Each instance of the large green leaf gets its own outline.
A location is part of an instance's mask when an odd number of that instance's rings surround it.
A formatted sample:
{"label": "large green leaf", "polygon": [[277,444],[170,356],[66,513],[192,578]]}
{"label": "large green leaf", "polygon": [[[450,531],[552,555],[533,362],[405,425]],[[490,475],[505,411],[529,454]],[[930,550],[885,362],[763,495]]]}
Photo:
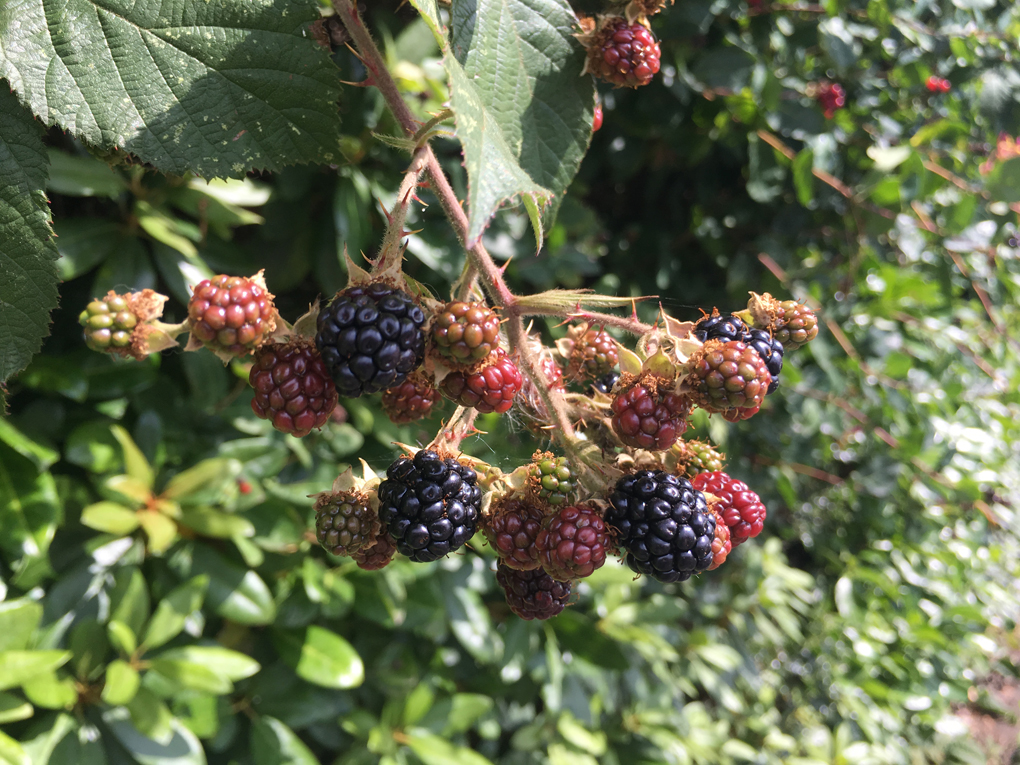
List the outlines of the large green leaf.
{"label": "large green leaf", "polygon": [[71,657],[70,652],[58,650],[26,651],[22,650],[13,650],[0,653],[0,690],[18,686],[36,676],[49,672],[66,663]]}
{"label": "large green leaf", "polygon": [[297,674],[308,682],[330,688],[350,688],[360,686],[364,679],[364,668],[362,660],[348,641],[330,630],[313,625],[302,631],[281,630],[274,633],[274,642],[283,660],[294,669]]}
{"label": "large green leaf", "polygon": [[49,472],[39,472],[32,462],[0,443],[0,528],[4,529],[0,537],[0,550],[13,558],[17,581],[27,588],[35,584],[49,569],[47,551],[55,533],[57,522],[61,515],[61,507],[54,478]]}
{"label": "large green leaf", "polygon": [[[42,127],[8,90],[6,83],[0,82],[0,272],[3,276],[0,280],[0,383],[26,366],[48,332],[50,310],[57,306],[57,251],[52,239],[45,193],[48,160],[42,141]],[[0,7],[0,30],[6,30],[10,24],[3,18],[9,11],[9,3]],[[2,61],[4,40],[0,37],[0,61]]]}
{"label": "large green leaf", "polygon": [[13,649],[18,650],[27,648],[32,634],[38,625],[43,615],[43,608],[39,603],[25,599],[21,599],[0,603],[0,652]]}
{"label": "large green leaf", "polygon": [[49,125],[56,124],[97,147],[123,149],[171,174],[193,171],[205,176],[239,176],[254,168],[273,169],[292,162],[333,162],[338,160],[338,75],[326,52],[305,33],[306,25],[316,18],[316,3],[306,0],[212,2],[179,0],[168,4],[159,0],[15,0],[0,5],[0,28],[5,32],[0,54],[0,75],[8,79],[21,100]]}
{"label": "large green leaf", "polygon": [[251,729],[251,749],[256,765],[316,765],[319,761],[295,733],[281,721],[271,717],[259,717],[253,723]]}
{"label": "large green leaf", "polygon": [[593,79],[580,76],[584,63],[584,50],[573,35],[578,31],[576,18],[566,0],[457,0],[453,5],[451,19],[451,45],[444,61],[450,78],[451,105],[456,117],[458,136],[463,145],[468,178],[469,242],[476,241],[497,209],[505,202],[528,197],[533,205],[544,205],[560,198],[574,176],[590,141],[594,104]]}

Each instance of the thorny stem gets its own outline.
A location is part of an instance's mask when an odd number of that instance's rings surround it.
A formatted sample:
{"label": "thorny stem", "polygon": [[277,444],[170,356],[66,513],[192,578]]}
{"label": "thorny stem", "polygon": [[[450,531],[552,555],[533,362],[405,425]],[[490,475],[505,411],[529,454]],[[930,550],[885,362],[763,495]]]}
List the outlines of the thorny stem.
{"label": "thorny stem", "polygon": [[[598,460],[591,454],[593,446],[579,439],[568,414],[567,405],[561,393],[550,388],[540,370],[537,358],[528,346],[527,335],[515,297],[506,285],[502,270],[495,263],[480,241],[468,242],[468,218],[431,147],[424,142],[415,153],[421,152],[430,187],[466,249],[471,266],[493,303],[500,308],[506,322],[506,330],[511,347],[519,354],[522,370],[534,386],[554,423],[553,434],[570,456],[582,464],[594,465]],[[357,52],[369,75],[366,83],[378,89],[408,139],[417,136],[421,126],[403,99],[383,57],[359,15],[353,0],[333,0],[334,8],[351,37]],[[599,318],[590,319],[626,329],[637,326],[633,320],[607,315],[593,314]],[[460,283],[460,290],[469,293],[474,279],[469,275]]]}
{"label": "thorny stem", "polygon": [[380,255],[375,265],[376,269],[382,272],[399,264],[403,251],[401,243],[405,234],[404,225],[411,200],[415,197],[415,191],[424,168],[426,153],[422,146],[413,152],[412,159],[397,193],[395,205],[389,216],[387,231],[380,250]]}
{"label": "thorny stem", "polygon": [[428,448],[443,446],[452,451],[459,451],[462,440],[467,436],[478,431],[474,427],[474,421],[478,412],[474,408],[458,406],[451,418],[442,428],[430,444]]}

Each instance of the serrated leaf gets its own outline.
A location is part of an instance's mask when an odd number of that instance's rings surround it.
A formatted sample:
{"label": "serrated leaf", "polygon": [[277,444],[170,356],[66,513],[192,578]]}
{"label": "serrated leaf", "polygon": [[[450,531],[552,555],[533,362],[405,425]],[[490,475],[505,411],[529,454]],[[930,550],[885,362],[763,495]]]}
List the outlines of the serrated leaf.
{"label": "serrated leaf", "polygon": [[[49,224],[50,217],[44,190],[46,181],[48,158],[42,142],[42,127],[8,90],[6,83],[0,82],[0,221],[0,327],[0,384],[25,367],[49,331],[49,311],[57,306],[57,250],[53,241]],[[10,28],[4,17],[15,9],[0,8],[0,29]],[[9,44],[5,38],[2,50]]]}
{"label": "serrated leaf", "polygon": [[475,243],[497,209],[507,201],[529,197],[530,214],[563,194],[575,174],[589,143],[594,104],[594,90],[591,78],[580,76],[584,62],[584,50],[575,37],[577,19],[566,0],[458,0],[451,9],[451,42],[443,59],[450,79],[450,101],[463,147],[468,177],[469,244]]}
{"label": "serrated leaf", "polygon": [[438,43],[441,48],[445,47],[446,42],[444,28],[441,21],[437,0],[410,0],[411,5],[416,8],[433,34]]}
{"label": "serrated leaf", "polygon": [[306,34],[306,25],[317,17],[317,4],[308,0],[210,2],[183,0],[168,7],[159,0],[97,2],[93,0],[17,0],[0,10],[0,27],[5,30],[4,46],[0,51],[0,76],[6,77],[21,100],[48,125],[57,124],[95,147],[124,149],[165,172],[179,175],[192,171],[207,177],[240,176],[252,168],[274,169],[294,162],[338,162],[338,77],[327,53]]}

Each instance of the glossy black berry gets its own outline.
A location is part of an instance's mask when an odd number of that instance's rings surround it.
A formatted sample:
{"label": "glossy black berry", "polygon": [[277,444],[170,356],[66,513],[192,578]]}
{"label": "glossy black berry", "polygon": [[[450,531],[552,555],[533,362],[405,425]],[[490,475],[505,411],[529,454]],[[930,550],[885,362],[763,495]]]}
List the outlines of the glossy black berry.
{"label": "glossy black berry", "polygon": [[387,469],[387,478],[379,486],[379,520],[386,526],[400,553],[417,562],[429,562],[445,556],[463,546],[475,533],[480,515],[481,493],[475,472],[453,459],[443,459],[432,450],[421,450],[413,458],[401,457]]}
{"label": "glossy black berry", "polygon": [[592,388],[598,392],[609,395],[621,375],[620,372],[614,370],[596,379],[592,384]]}
{"label": "glossy black berry", "polygon": [[713,562],[712,545],[715,535],[716,517],[708,509],[704,494],[694,489],[688,480],[660,471],[645,470],[626,475],[617,482],[605,520],[618,534],[617,544],[626,551],[626,561],[633,570],[665,583],[682,581],[709,568]]}
{"label": "glossy black berry", "polygon": [[316,345],[340,395],[350,397],[383,391],[401,384],[424,360],[426,337],[423,329],[426,319],[425,313],[407,293],[381,283],[354,286],[340,292],[319,316]]}
{"label": "glossy black berry", "polygon": [[756,350],[766,365],[772,377],[772,381],[767,389],[767,393],[773,393],[779,386],[779,375],[782,369],[784,350],[783,345],[766,330],[760,329],[749,329],[744,342]]}
{"label": "glossy black berry", "polygon": [[733,341],[734,340],[744,342],[748,327],[738,316],[714,314],[703,318],[696,325],[693,332],[694,336],[703,343],[713,339],[717,339],[723,342]]}

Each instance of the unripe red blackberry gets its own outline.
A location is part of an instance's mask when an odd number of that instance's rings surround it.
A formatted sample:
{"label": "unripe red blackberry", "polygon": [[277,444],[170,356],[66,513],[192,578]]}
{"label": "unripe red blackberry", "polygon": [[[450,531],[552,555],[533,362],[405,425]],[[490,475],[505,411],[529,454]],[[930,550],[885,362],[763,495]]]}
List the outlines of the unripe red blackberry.
{"label": "unripe red blackberry", "polygon": [[747,485],[721,472],[702,473],[692,480],[692,484],[701,491],[715,497],[715,511],[730,528],[732,546],[735,547],[750,538],[755,537],[761,532],[766,515],[766,509],[757,494],[749,489]]}
{"label": "unripe red blackberry", "polygon": [[822,105],[824,114],[826,118],[832,118],[836,110],[841,108],[845,105],[846,96],[844,88],[840,85],[836,83],[823,83],[817,87],[816,96],[818,102]]}
{"label": "unripe red blackberry", "polygon": [[613,429],[624,445],[656,451],[668,450],[686,429],[688,415],[690,411],[690,401],[683,395],[673,392],[671,385],[660,378],[645,374],[617,392],[611,405]]}
{"label": "unripe red blackberry", "polygon": [[806,344],[815,338],[818,333],[818,320],[810,308],[793,300],[780,302],[773,325],[774,337],[788,350],[796,349]]}
{"label": "unripe red blackberry", "polygon": [[598,132],[602,126],[603,122],[603,108],[601,102],[600,102],[595,105],[592,127],[592,132]]}
{"label": "unripe red blackberry", "polygon": [[94,351],[115,353],[124,352],[130,347],[132,332],[138,323],[138,318],[130,309],[128,301],[125,296],[110,293],[104,300],[94,300],[88,304],[79,317],[79,322],[84,329],[84,338],[87,346]]}
{"label": "unripe red blackberry", "polygon": [[438,356],[450,367],[456,369],[469,369],[483,360],[498,347],[500,321],[495,312],[481,303],[455,301],[446,304],[435,316],[431,330],[432,346]]}
{"label": "unripe red blackberry", "polygon": [[536,539],[540,562],[547,573],[556,580],[565,581],[587,577],[604,564],[609,541],[605,522],[595,509],[586,505],[574,505],[563,508],[546,520]]}
{"label": "unripe red blackberry", "polygon": [[694,402],[709,412],[723,412],[733,409],[753,409],[761,404],[771,381],[771,376],[764,362],[755,350],[742,342],[734,341],[724,343],[716,340],[711,340],[692,355],[688,383]]}
{"label": "unripe red blackberry", "polygon": [[749,419],[755,415],[760,411],[760,404],[753,407],[741,407],[725,410],[722,414],[723,419],[732,423],[737,423]]}
{"label": "unripe red blackberry", "polygon": [[552,356],[545,352],[539,359],[539,367],[544,377],[549,388],[562,390],[566,388],[563,378],[563,370]]}
{"label": "unripe red blackberry", "polygon": [[497,349],[481,367],[474,371],[454,371],[443,378],[440,388],[443,395],[462,406],[475,408],[481,413],[506,413],[513,405],[514,398],[523,386],[523,378],[518,368],[509,356],[501,349]]}
{"label": "unripe red blackberry", "polygon": [[195,287],[188,306],[188,312],[191,323],[191,334],[205,346],[213,350],[237,356],[245,356],[266,340],[275,329],[273,297],[264,287],[253,279],[219,275],[210,279],[204,280]]}
{"label": "unripe red blackberry", "polygon": [[514,614],[525,620],[544,620],[560,614],[571,597],[572,586],[570,582],[561,582],[554,579],[541,568],[525,571],[516,570],[499,561],[497,564],[496,577],[497,582],[504,591],[507,603]]}
{"label": "unripe red blackberry", "polygon": [[400,385],[383,392],[381,399],[382,407],[391,421],[398,424],[408,423],[428,417],[436,403],[441,400],[432,380],[419,372],[415,372]]}
{"label": "unripe red blackberry", "polygon": [[389,389],[401,384],[423,361],[425,353],[425,313],[410,294],[383,282],[371,282],[350,287],[338,293],[324,310],[319,314],[315,342],[340,394],[352,398]]}
{"label": "unripe red blackberry", "polygon": [[612,337],[601,328],[589,328],[581,332],[572,332],[574,342],[568,363],[568,374],[573,379],[596,379],[613,371],[619,360],[616,344]]}
{"label": "unripe red blackberry", "polygon": [[483,527],[484,533],[490,544],[506,566],[519,570],[532,570],[540,567],[536,542],[537,535],[541,529],[545,514],[544,509],[534,501],[514,494],[510,494],[494,502],[490,510],[489,520]]}
{"label": "unripe red blackberry", "polygon": [[603,17],[599,22],[598,28],[584,39],[588,54],[585,70],[599,78],[618,86],[636,87],[648,84],[659,70],[661,53],[659,45],[650,31],[640,23],[629,23],[624,17]]}
{"label": "unripe red blackberry", "polygon": [[359,492],[342,491],[324,493],[317,496],[315,504],[316,520],[316,536],[320,544],[326,551],[338,556],[348,556],[368,546],[372,540],[376,538],[380,528],[379,520],[376,511],[372,508],[366,495]]}
{"label": "unripe red blackberry", "polygon": [[[712,563],[708,566],[707,570],[714,570],[724,563],[732,549],[731,535],[729,527],[718,513],[715,513],[716,520],[715,535],[712,544]],[[710,510],[714,509],[710,506]]]}
{"label": "unripe red blackberry", "polygon": [[566,457],[554,457],[547,453],[536,455],[536,459],[529,467],[529,491],[532,495],[554,507],[564,505],[576,498],[577,486],[577,479],[572,470]]}
{"label": "unripe red blackberry", "polygon": [[350,555],[360,569],[372,571],[382,569],[391,562],[397,551],[396,546],[386,529],[382,529],[375,535],[373,544],[363,547]]}
{"label": "unripe red blackberry", "polygon": [[300,437],[306,435],[313,429],[322,427],[329,419],[338,399],[334,385],[321,358],[310,341],[297,337],[289,342],[265,344],[256,350],[253,364],[249,374],[249,382],[254,390],[251,406],[256,416],[270,421],[277,430]]}

